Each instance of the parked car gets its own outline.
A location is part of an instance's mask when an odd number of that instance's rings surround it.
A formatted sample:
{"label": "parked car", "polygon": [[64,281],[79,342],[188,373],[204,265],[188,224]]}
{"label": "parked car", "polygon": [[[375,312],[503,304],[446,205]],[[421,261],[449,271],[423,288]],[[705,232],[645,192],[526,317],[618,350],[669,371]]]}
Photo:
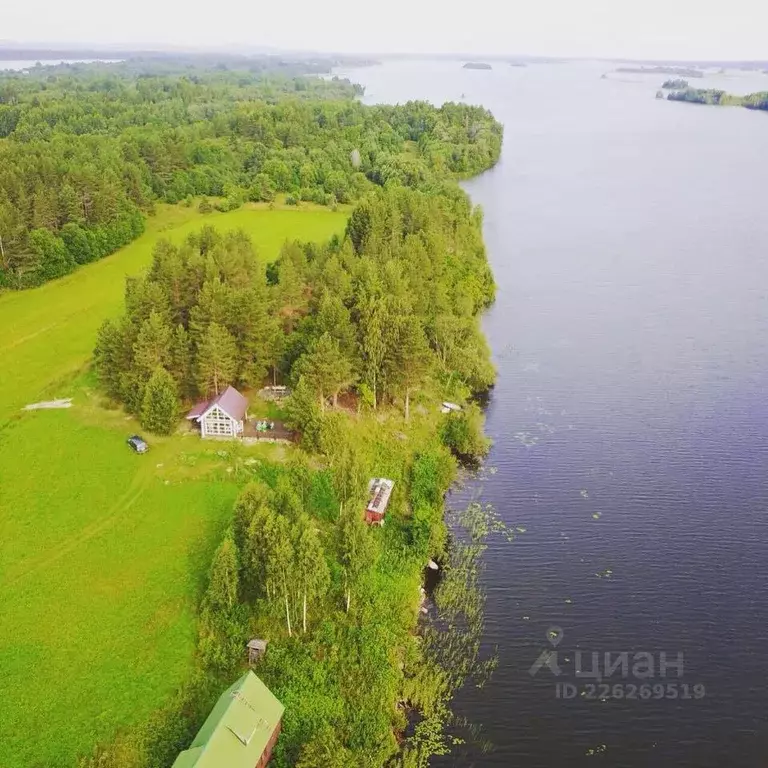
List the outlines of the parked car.
{"label": "parked car", "polygon": [[127,442],[132,449],[138,454],[142,454],[147,452],[149,447],[145,440],[141,436],[135,435],[128,438]]}

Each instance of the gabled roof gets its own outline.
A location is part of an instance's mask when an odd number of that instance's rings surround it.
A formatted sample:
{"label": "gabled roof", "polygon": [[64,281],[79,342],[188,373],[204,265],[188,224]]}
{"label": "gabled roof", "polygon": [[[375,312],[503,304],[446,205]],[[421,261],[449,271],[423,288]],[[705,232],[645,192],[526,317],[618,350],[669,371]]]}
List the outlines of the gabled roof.
{"label": "gabled roof", "polygon": [[247,409],[248,403],[247,399],[233,387],[228,386],[226,390],[209,403],[206,413],[216,405],[229,416],[236,421],[241,421],[244,417]]}
{"label": "gabled roof", "polygon": [[245,416],[248,404],[247,399],[233,387],[229,386],[213,400],[197,403],[187,415],[186,419],[201,419],[215,406],[217,406],[232,419],[236,421],[242,421]]}
{"label": "gabled roof", "polygon": [[209,401],[205,400],[197,403],[189,412],[186,417],[186,419],[198,419],[205,413],[209,406]]}
{"label": "gabled roof", "polygon": [[229,688],[220,698],[188,749],[177,756],[172,768],[253,768],[258,762],[284,712],[284,707],[258,677],[249,671]]}

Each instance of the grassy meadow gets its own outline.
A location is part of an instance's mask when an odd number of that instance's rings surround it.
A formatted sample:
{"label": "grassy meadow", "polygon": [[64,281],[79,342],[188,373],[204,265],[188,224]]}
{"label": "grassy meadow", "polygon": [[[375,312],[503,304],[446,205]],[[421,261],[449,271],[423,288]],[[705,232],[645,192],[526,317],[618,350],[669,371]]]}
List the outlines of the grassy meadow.
{"label": "grassy meadow", "polygon": [[285,240],[324,241],[335,233],[343,232],[347,216],[346,212],[317,208],[308,209],[280,208],[271,211],[265,206],[251,206],[228,213],[198,214],[194,209],[172,206],[160,206],[157,215],[149,220],[146,233],[133,243],[101,261],[88,265],[61,279],[32,290],[0,294],[0,424],[25,404],[39,400],[42,396],[61,397],[69,395],[68,381],[90,358],[97,329],[105,318],[118,313],[122,306],[125,275],[139,272],[149,264],[154,244],[163,237],[178,241],[207,223],[223,230],[242,229],[249,233],[263,258],[274,259]]}
{"label": "grassy meadow", "polygon": [[[272,445],[248,447],[202,442],[192,434],[153,440],[149,454],[137,457],[126,446],[125,439],[140,427],[120,410],[106,410],[87,366],[100,322],[121,310],[125,275],[140,272],[149,262],[153,245],[162,235],[177,240],[204,224],[248,230],[264,259],[274,258],[285,239],[322,240],[344,229],[346,213],[323,210],[247,208],[226,214],[201,215],[187,208],[164,206],[150,222],[145,236],[110,257],[36,290],[0,295],[0,546],[0,591],[3,615],[0,624],[0,664],[3,695],[0,710],[4,768],[69,766],[97,742],[112,737],[117,727],[142,721],[174,692],[189,673],[195,640],[195,608],[212,553],[227,523],[238,488],[238,466],[244,461],[278,460],[286,449]],[[49,397],[74,397],[72,409],[21,412],[21,405]]]}

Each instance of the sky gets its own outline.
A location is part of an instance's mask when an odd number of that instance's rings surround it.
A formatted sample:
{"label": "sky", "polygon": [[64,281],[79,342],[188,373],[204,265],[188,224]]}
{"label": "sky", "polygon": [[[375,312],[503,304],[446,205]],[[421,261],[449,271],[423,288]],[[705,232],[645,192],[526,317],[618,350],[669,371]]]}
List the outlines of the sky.
{"label": "sky", "polygon": [[505,0],[255,0],[183,0],[133,0],[125,3],[103,0],[0,0],[0,40],[28,43],[106,44],[155,47],[164,46],[226,50],[268,46],[282,49],[353,53],[470,53],[481,54],[680,59],[768,59],[764,30],[768,27],[768,0]]}

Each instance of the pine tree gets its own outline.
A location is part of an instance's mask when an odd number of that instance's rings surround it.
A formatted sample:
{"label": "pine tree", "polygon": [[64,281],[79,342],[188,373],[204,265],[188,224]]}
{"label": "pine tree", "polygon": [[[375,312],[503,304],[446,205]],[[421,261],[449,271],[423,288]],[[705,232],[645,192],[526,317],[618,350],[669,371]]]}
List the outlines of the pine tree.
{"label": "pine tree", "polygon": [[334,295],[329,291],[325,291],[319,303],[315,325],[319,334],[327,333],[338,342],[339,348],[345,357],[351,360],[355,354],[355,327],[352,323],[349,311],[338,296]]}
{"label": "pine tree", "polygon": [[322,421],[322,416],[315,392],[303,377],[300,377],[291,394],[285,401],[284,409],[286,414],[286,424],[291,428],[302,432],[302,445],[311,450],[317,447]]}
{"label": "pine tree", "polygon": [[[253,597],[263,595],[268,601],[273,600],[277,592],[277,585],[274,580],[274,575],[269,569],[270,533],[275,512],[269,505],[266,500],[252,499],[244,501],[246,506],[240,509],[239,516],[248,516],[248,521],[243,548],[243,581],[246,588]],[[240,519],[236,519],[236,526],[241,524]]]}
{"label": "pine tree", "polygon": [[172,433],[176,424],[179,408],[176,385],[171,375],[161,367],[157,367],[145,387],[141,411],[141,423],[144,428],[158,435],[167,435]]}
{"label": "pine tree", "polygon": [[132,365],[133,352],[128,335],[128,323],[124,317],[119,321],[109,319],[104,321],[98,332],[94,356],[95,367],[101,384],[105,389],[108,395],[116,400],[121,398],[123,393],[123,375]]}
{"label": "pine tree", "polygon": [[183,396],[190,394],[192,389],[191,380],[191,348],[189,336],[183,325],[179,324],[174,330],[170,345],[170,370],[176,383],[179,393]]}
{"label": "pine tree", "polygon": [[360,348],[363,365],[363,373],[364,381],[370,388],[373,394],[373,406],[375,411],[378,405],[381,373],[386,353],[386,346],[384,336],[384,315],[383,302],[377,299],[373,299],[362,308],[360,324],[362,334]]}
{"label": "pine tree", "polygon": [[134,347],[134,354],[133,369],[144,380],[148,379],[158,367],[168,367],[170,359],[172,331],[164,315],[159,312],[152,310],[147,318],[141,326]]}
{"label": "pine tree", "polygon": [[402,319],[399,325],[394,353],[393,377],[396,384],[403,393],[405,421],[409,421],[410,411],[410,395],[421,383],[430,366],[432,354],[422,327],[418,319],[411,315]]}
{"label": "pine tree", "polygon": [[212,392],[218,395],[226,386],[234,381],[237,368],[237,349],[234,337],[221,325],[212,321],[203,336],[197,351],[196,369],[198,389],[203,393],[207,394]]}
{"label": "pine tree", "polygon": [[320,407],[324,410],[326,397],[332,394],[336,405],[338,392],[349,385],[355,380],[350,360],[341,352],[338,341],[326,332],[317,341],[308,353],[303,356],[296,364],[295,369],[297,375],[304,378],[308,385],[319,397]]}

